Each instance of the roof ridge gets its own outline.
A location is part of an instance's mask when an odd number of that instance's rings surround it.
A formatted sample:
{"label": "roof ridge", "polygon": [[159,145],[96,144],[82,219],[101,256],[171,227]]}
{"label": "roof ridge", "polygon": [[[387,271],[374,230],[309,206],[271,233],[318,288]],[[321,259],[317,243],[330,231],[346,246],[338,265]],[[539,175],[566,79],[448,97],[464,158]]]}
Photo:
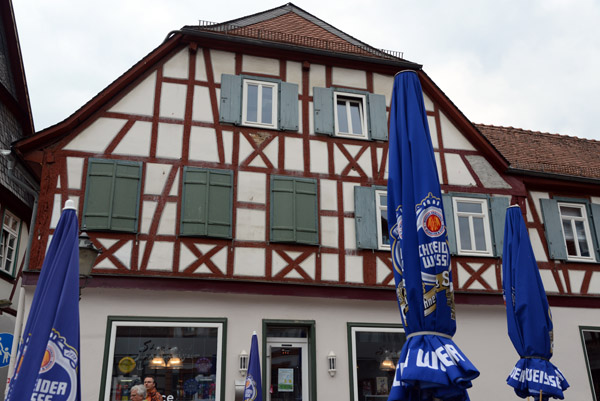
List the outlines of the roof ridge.
{"label": "roof ridge", "polygon": [[600,140],[593,139],[587,138],[582,138],[577,136],[565,134],[545,132],[509,126],[502,126],[490,124],[474,123],[475,126],[480,127],[485,127],[494,129],[513,130],[519,131],[525,133],[537,135],[552,136],[556,137],[573,139],[578,140],[590,142],[600,142]]}

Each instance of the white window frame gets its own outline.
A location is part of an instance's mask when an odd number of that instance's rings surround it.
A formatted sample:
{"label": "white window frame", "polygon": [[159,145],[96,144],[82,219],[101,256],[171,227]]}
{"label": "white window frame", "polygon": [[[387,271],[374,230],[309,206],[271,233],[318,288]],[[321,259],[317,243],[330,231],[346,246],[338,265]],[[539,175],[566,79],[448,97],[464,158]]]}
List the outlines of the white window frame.
{"label": "white window frame", "polygon": [[[595,250],[589,224],[589,221],[585,204],[562,202],[558,202],[558,210],[560,221],[560,225],[565,243],[564,243],[567,256],[567,260],[574,261],[596,262]],[[578,235],[574,225],[577,220],[583,222],[586,242],[587,242],[590,253],[590,257],[581,256],[581,251],[579,247]],[[564,231],[563,220],[570,220],[571,226],[573,231],[574,239],[577,255],[569,255],[568,251],[566,235]],[[569,216],[563,216],[561,209],[561,206],[579,209],[581,212],[581,217]]]}
{"label": "white window frame", "polygon": [[153,320],[150,317],[149,320],[140,321],[126,320],[112,320],[110,330],[110,336],[105,377],[105,382],[104,401],[111,401],[111,393],[115,348],[117,328],[121,326],[130,327],[138,326],[147,327],[204,327],[217,328],[217,356],[215,372],[216,372],[215,383],[215,401],[222,400],[221,388],[223,379],[221,376],[222,367],[225,362],[222,357],[223,341],[224,323],[218,322],[191,322],[183,320],[179,321],[167,321]]}
{"label": "white window frame", "polygon": [[[1,249],[2,254],[0,256],[0,271],[12,275],[14,271],[16,260],[18,259],[17,255],[19,235],[20,225],[20,220],[13,214],[6,210],[4,213],[2,220],[2,231],[0,241],[2,242]],[[14,237],[14,245],[12,248],[12,259],[10,259],[9,270],[6,269],[7,255],[9,249],[8,245],[10,237]],[[16,230],[6,224],[6,219],[16,224]],[[4,237],[7,232],[8,234],[8,238]]]}
{"label": "white window frame", "polygon": [[[387,214],[387,204],[383,205],[381,203],[381,196],[387,196],[387,190],[375,190],[375,206],[377,217],[376,215],[377,231],[378,250],[391,250],[390,244],[383,243],[382,230],[382,225],[381,218],[384,213]],[[389,225],[388,228],[389,231]]]}
{"label": "white window frame", "polygon": [[[246,126],[251,126],[255,127],[277,129],[278,125],[278,83],[274,82],[254,80],[252,79],[243,79],[243,92],[242,115],[242,124]],[[271,123],[262,123],[262,93],[263,87],[268,87],[272,88],[273,96],[272,100]],[[257,121],[249,121],[247,116],[248,108],[248,85],[258,85],[257,114]]]}
{"label": "white window frame", "polygon": [[387,327],[367,326],[363,326],[357,325],[355,326],[351,323],[349,323],[350,327],[351,343],[351,348],[350,350],[352,358],[351,364],[352,368],[352,380],[353,388],[351,389],[353,396],[353,400],[355,401],[359,400],[358,388],[358,377],[357,370],[358,362],[357,358],[356,339],[356,332],[375,332],[379,333],[384,332],[401,333],[405,333],[404,329],[400,327]]}
{"label": "white window frame", "polygon": [[[356,139],[368,139],[367,110],[367,101],[365,95],[343,92],[334,92],[334,116],[335,136]],[[352,126],[351,117],[349,110],[349,102],[358,102],[360,106],[359,108],[360,112],[359,113],[361,121],[362,134],[357,134],[340,132],[338,121],[338,106],[337,108],[338,99],[346,100],[346,111],[347,123],[350,131]]]}
{"label": "white window frame", "polygon": [[[452,197],[453,204],[456,240],[458,254],[468,256],[493,256],[494,252],[492,244],[492,236],[488,203],[487,198]],[[462,248],[460,230],[459,217],[469,217],[469,227],[471,243],[474,247],[475,241],[475,237],[473,227],[473,217],[479,217],[483,219],[486,250],[482,251],[474,250],[466,250]],[[483,212],[479,214],[474,213],[458,212],[458,203],[473,203],[480,204]]]}

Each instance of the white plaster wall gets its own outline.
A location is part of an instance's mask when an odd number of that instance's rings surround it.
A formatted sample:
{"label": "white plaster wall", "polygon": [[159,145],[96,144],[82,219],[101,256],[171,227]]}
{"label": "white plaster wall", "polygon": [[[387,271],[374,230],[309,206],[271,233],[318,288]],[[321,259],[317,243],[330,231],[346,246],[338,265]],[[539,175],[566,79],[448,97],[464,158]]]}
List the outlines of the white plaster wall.
{"label": "white plaster wall", "polygon": [[471,150],[476,150],[471,144],[463,135],[450,121],[444,114],[445,113],[440,112],[440,122],[442,133],[442,138],[444,147],[448,149]]}
{"label": "white plaster wall", "polygon": [[144,121],[136,121],[126,134],[119,142],[112,154],[140,156],[149,156],[150,150],[152,123]]}
{"label": "white plaster wall", "polygon": [[[396,300],[391,295],[389,301],[352,300],[329,298],[212,293],[199,291],[166,291],[130,289],[97,288],[89,287],[84,289],[80,303],[82,368],[81,377],[84,384],[82,401],[97,401],[100,388],[108,316],[193,317],[227,317],[225,400],[233,399],[234,381],[242,379],[237,369],[239,351],[248,349],[252,331],[256,331],[261,339],[262,319],[314,320],[316,332],[317,399],[350,400],[347,330],[347,322],[400,324]],[[456,306],[457,330],[454,339],[456,343],[481,373],[469,391],[471,400],[511,401],[516,399],[514,392],[504,381],[519,358],[507,334],[504,305],[460,305]],[[578,326],[600,326],[597,309],[553,307],[552,311],[554,324],[555,346],[552,362],[564,373],[571,386],[566,392],[566,400],[588,400],[592,398]],[[328,376],[325,356],[332,350],[337,356],[337,374],[333,379]],[[322,255],[322,271],[334,272],[337,255]],[[25,315],[29,310],[33,294],[33,287],[26,287]]]}
{"label": "white plaster wall", "polygon": [[300,171],[304,171],[304,155],[302,139],[297,138],[285,137],[285,147],[284,168],[285,170]]}
{"label": "white plaster wall", "polygon": [[234,274],[240,276],[248,276],[265,277],[265,252],[264,248],[245,248],[237,246],[235,250],[234,255]]}
{"label": "white plaster wall", "polygon": [[321,254],[321,279],[327,281],[339,282],[339,258],[338,254]]}
{"label": "white plaster wall", "polygon": [[[320,87],[324,88],[326,85],[326,70],[324,65],[314,64],[310,66],[309,77],[309,93],[312,97],[314,87]],[[311,132],[315,132],[311,128]],[[312,108],[311,110],[311,116],[312,114]]]}
{"label": "white plaster wall", "polygon": [[172,167],[171,165],[165,164],[145,163],[146,171],[144,189],[145,194],[159,195],[163,192],[165,184]]}
{"label": "white plaster wall", "polygon": [[424,104],[427,112],[428,111],[434,111],[434,105],[431,99],[423,92]]}
{"label": "white plaster wall", "polygon": [[200,81],[207,81],[206,64],[203,50],[200,48],[198,48],[196,53],[195,70],[195,77],[194,75],[195,80]]}
{"label": "white plaster wall", "polygon": [[[265,225],[266,219],[265,210],[260,210],[237,208],[236,240],[259,241],[265,241],[266,229]],[[248,261],[238,260],[236,264],[241,264],[248,263]]]}
{"label": "white plaster wall", "polygon": [[99,118],[82,131],[67,144],[63,149],[68,150],[80,151],[98,153],[103,153],[106,148],[127,122],[125,119]]}
{"label": "white plaster wall", "polygon": [[321,237],[321,246],[329,247],[338,248],[338,221],[337,217],[332,217],[322,216],[320,225]]}
{"label": "white plaster wall", "polygon": [[331,180],[321,179],[320,182],[320,210],[337,210],[337,183]]}
{"label": "white plaster wall", "polygon": [[164,63],[163,68],[163,76],[173,78],[187,79],[189,74],[189,51],[187,47],[185,47]]}
{"label": "white plaster wall", "polygon": [[192,115],[193,121],[199,121],[204,122],[213,123],[213,112],[210,97],[209,91],[208,87],[195,85],[194,88]]}
{"label": "white plaster wall", "polygon": [[128,93],[112,107],[108,110],[111,112],[149,116],[153,115],[156,80],[157,73],[155,71],[140,83],[132,87]]}
{"label": "white plaster wall", "polygon": [[66,157],[67,169],[67,173],[68,185],[69,189],[80,189],[82,180],[83,169],[83,165],[84,159],[76,157]]}
{"label": "white plaster wall", "polygon": [[332,67],[332,83],[335,87],[337,85],[342,86],[351,87],[359,89],[367,89],[366,71],[336,67]]}
{"label": "white plaster wall", "polygon": [[303,87],[302,80],[302,65],[300,62],[288,61],[286,63],[286,81],[292,83],[297,83],[298,87],[299,94],[302,94]]}
{"label": "white plaster wall", "polygon": [[235,74],[235,53],[222,51],[218,50],[210,50],[211,59],[215,83],[221,83],[221,74]]}
{"label": "white plaster wall", "polygon": [[184,119],[187,90],[187,85],[171,83],[163,83],[162,86],[160,98],[160,102],[159,115],[162,117],[178,119]]}
{"label": "white plaster wall", "polygon": [[196,160],[214,162],[218,162],[219,160],[217,141],[216,132],[214,128],[193,126],[192,125],[190,134],[189,157],[190,160]]}
{"label": "white plaster wall", "polygon": [[309,142],[310,146],[310,171],[314,173],[318,173],[327,174],[329,170],[328,163],[328,151],[326,142],[312,140]]}
{"label": "white plaster wall", "polygon": [[474,186],[477,185],[475,181],[462,159],[460,155],[447,153],[445,154],[447,175],[448,175],[448,183],[451,185]]}
{"label": "white plaster wall", "polygon": [[183,125],[179,124],[159,123],[158,126],[158,133],[156,155],[159,157],[174,159],[180,159],[182,154],[183,132]]}
{"label": "white plaster wall", "polygon": [[394,78],[393,76],[385,75],[374,73],[373,76],[373,93],[377,94],[384,95],[386,99],[386,106],[390,107],[391,101],[391,97],[393,88]]}
{"label": "white plaster wall", "polygon": [[240,171],[238,174],[238,182],[237,191],[238,201],[265,204],[266,200],[266,175],[263,173],[248,172]]}
{"label": "white plaster wall", "polygon": [[434,116],[427,116],[428,125],[430,133],[430,137],[432,142],[432,146],[435,150],[439,148],[439,143],[438,138],[436,121]]}
{"label": "white plaster wall", "polygon": [[266,74],[270,75],[279,76],[280,74],[279,59],[260,57],[248,55],[243,55],[242,62],[242,71],[245,73],[253,73]]}

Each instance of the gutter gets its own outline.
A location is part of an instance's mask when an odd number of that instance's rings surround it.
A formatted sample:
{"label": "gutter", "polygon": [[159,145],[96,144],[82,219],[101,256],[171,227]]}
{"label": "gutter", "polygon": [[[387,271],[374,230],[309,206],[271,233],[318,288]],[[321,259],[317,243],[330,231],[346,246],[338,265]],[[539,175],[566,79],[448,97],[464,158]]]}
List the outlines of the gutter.
{"label": "gutter", "polygon": [[341,53],[302,46],[284,42],[274,42],[241,36],[224,34],[201,30],[182,29],[169,32],[164,41],[170,40],[173,35],[178,34],[200,38],[215,39],[219,39],[230,42],[238,43],[246,45],[254,45],[282,50],[291,50],[321,56],[325,56],[365,62],[415,70],[421,70],[423,65],[399,59],[395,60],[355,55],[347,53]]}
{"label": "gutter", "polygon": [[563,174],[544,172],[528,170],[510,167],[505,172],[512,174],[518,174],[543,178],[567,181],[584,183],[596,185],[600,185],[600,178],[590,178]]}

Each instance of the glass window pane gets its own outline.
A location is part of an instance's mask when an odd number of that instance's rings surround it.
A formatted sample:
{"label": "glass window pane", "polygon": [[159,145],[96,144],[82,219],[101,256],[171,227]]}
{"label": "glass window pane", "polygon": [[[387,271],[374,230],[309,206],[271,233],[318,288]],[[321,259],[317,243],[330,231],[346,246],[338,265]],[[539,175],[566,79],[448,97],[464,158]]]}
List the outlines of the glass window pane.
{"label": "glass window pane", "polygon": [[217,386],[218,344],[218,327],[154,326],[150,323],[144,326],[118,326],[116,330],[112,369],[110,400],[128,400],[131,386],[143,383],[144,376],[151,375],[155,377],[158,392],[165,397],[183,401],[202,400],[215,400]]}
{"label": "glass window pane", "polygon": [[389,245],[390,244],[389,231],[388,224],[387,213],[382,213],[381,216],[381,233],[382,243],[385,244]]}
{"label": "glass window pane", "polygon": [[574,217],[582,217],[582,212],[581,208],[575,207],[564,206],[560,206],[560,209],[561,215],[565,216]]}
{"label": "glass window pane", "polygon": [[355,337],[356,349],[354,350],[356,362],[356,372],[358,396],[358,401],[367,401],[383,399],[388,395],[394,379],[395,369],[402,347],[405,341],[405,334],[401,332],[381,331],[355,331]]}
{"label": "glass window pane", "polygon": [[258,86],[249,84],[247,87],[247,103],[246,116],[247,120],[253,122],[257,122],[258,110]]}
{"label": "glass window pane", "polygon": [[484,222],[483,218],[477,218],[473,217],[473,227],[475,239],[475,249],[478,251],[486,251],[486,242],[485,233]]}
{"label": "glass window pane", "polygon": [[261,118],[262,118],[261,122],[265,124],[272,124],[273,96],[273,87],[267,86],[262,86],[262,111]]}
{"label": "glass window pane", "polygon": [[385,206],[387,206],[387,195],[380,195],[379,200],[380,198],[380,205]]}
{"label": "glass window pane", "polygon": [[482,204],[480,203],[466,202],[457,202],[457,210],[458,212],[471,213],[482,213]]}
{"label": "glass window pane", "polygon": [[356,102],[350,102],[350,111],[352,127],[352,131],[351,133],[359,135],[363,135],[360,103]]}
{"label": "glass window pane", "polygon": [[591,376],[593,389],[595,395],[595,399],[600,396],[600,330],[582,330],[585,346],[584,346],[588,364],[588,371]]}
{"label": "glass window pane", "polygon": [[575,221],[575,225],[580,252],[582,257],[590,257],[590,252],[587,241],[584,223],[583,221]]}
{"label": "glass window pane", "polygon": [[472,250],[471,238],[470,234],[469,219],[466,217],[459,217],[458,220],[461,250]]}
{"label": "glass window pane", "polygon": [[338,132],[345,133],[349,133],[348,124],[348,118],[346,108],[346,101],[342,100],[338,100],[337,103],[338,130]]}
{"label": "glass window pane", "polygon": [[567,250],[568,255],[573,256],[577,256],[577,252],[575,242],[574,235],[570,220],[562,220],[563,227],[563,231],[565,238]]}

